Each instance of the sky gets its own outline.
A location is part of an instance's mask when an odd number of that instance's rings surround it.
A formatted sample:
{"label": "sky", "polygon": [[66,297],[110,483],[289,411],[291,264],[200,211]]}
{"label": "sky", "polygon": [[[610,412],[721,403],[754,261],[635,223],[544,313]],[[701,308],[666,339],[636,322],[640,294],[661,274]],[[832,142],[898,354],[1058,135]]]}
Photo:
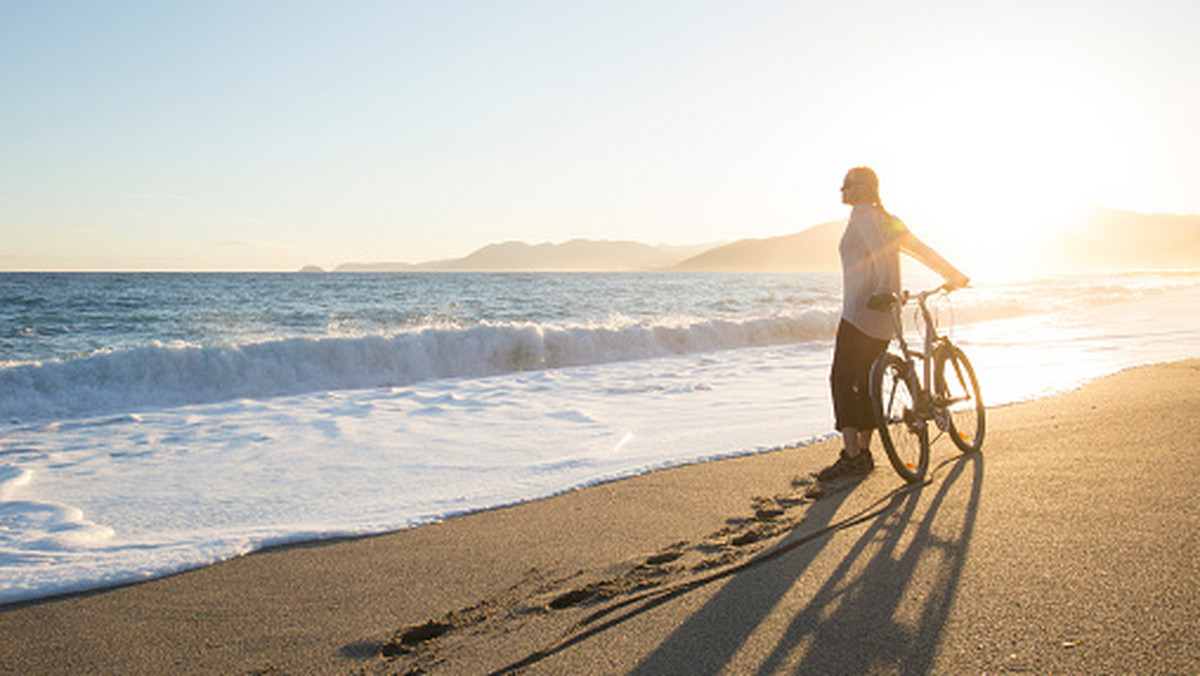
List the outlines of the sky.
{"label": "sky", "polygon": [[837,192],[847,168],[866,164],[879,172],[885,206],[953,261],[1020,258],[1022,243],[1060,222],[1071,209],[1087,203],[1144,212],[1200,213],[1200,4],[1192,0],[879,0],[390,1],[160,2],[5,0],[0,15],[0,270],[287,270],[352,262],[419,262],[461,256],[496,241],[561,242],[577,238],[692,244],[789,234],[848,214]]}

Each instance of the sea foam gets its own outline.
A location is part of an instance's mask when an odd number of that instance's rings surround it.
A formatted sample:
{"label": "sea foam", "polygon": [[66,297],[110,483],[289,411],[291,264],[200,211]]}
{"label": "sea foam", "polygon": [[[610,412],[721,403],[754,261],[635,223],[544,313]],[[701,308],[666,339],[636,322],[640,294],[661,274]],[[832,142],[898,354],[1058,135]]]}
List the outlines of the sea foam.
{"label": "sea foam", "polygon": [[483,323],[463,328],[428,328],[385,336],[294,338],[237,345],[211,346],[156,343],[145,347],[101,352],[79,358],[14,365],[0,370],[0,420],[18,422],[76,417],[142,408],[216,402],[247,397],[268,397],[326,391],[407,385],[433,379],[471,377],[623,361],[716,350],[792,343],[831,338],[836,318],[830,310],[813,310],[757,319],[672,320],[599,326],[560,326],[531,323]]}

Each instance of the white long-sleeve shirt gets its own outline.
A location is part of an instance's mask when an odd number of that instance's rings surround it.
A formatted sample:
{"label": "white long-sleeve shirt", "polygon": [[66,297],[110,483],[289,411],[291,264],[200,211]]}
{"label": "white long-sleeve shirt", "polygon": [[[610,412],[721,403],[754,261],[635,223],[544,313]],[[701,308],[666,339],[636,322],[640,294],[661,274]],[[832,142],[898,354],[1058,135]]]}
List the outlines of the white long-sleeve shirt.
{"label": "white long-sleeve shirt", "polygon": [[914,236],[901,220],[870,204],[853,205],[850,218],[839,246],[843,271],[843,304],[842,317],[865,334],[881,340],[890,340],[895,334],[895,320],[891,311],[872,310],[868,306],[869,299],[876,294],[897,293],[901,290],[899,254],[902,250],[947,279],[962,275],[938,254]]}
{"label": "white long-sleeve shirt", "polygon": [[[890,232],[893,228],[885,214],[873,204],[854,205],[839,247],[843,274],[843,299],[842,318],[869,336],[883,340],[890,340],[896,332],[891,312],[873,310],[868,307],[868,301],[873,295],[900,291],[899,240]],[[897,219],[890,219],[903,228]]]}

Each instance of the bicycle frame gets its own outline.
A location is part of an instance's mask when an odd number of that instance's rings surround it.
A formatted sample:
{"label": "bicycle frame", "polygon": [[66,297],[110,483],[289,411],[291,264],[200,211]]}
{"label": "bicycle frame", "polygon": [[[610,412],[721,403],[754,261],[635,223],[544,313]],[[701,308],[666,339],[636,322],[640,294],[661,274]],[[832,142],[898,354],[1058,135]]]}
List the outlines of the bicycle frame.
{"label": "bicycle frame", "polygon": [[[915,293],[903,291],[895,298],[892,308],[897,329],[897,340],[900,350],[900,355],[911,369],[915,370],[914,359],[921,359],[923,363],[918,379],[919,388],[918,397],[918,415],[925,420],[931,417],[929,410],[931,402],[931,386],[933,378],[933,353],[936,347],[946,339],[937,333],[934,320],[927,304],[927,299],[949,289],[946,284],[934,289]],[[916,301],[924,326],[923,350],[919,351],[910,348],[905,336],[903,321],[903,309],[912,300]]]}

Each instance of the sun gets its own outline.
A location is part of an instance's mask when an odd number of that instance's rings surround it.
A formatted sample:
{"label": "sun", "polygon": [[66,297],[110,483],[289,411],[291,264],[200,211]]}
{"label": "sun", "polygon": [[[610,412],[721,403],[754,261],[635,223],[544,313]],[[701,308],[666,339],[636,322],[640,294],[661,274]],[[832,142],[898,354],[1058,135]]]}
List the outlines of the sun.
{"label": "sun", "polygon": [[906,220],[916,233],[978,275],[995,276],[1027,272],[1045,262],[1040,259],[1048,237],[1068,227],[1087,204],[1100,203],[1112,169],[1129,160],[1120,148],[1120,135],[1086,93],[1074,85],[1024,70],[970,71],[915,85],[880,111],[864,141],[864,149],[874,148],[886,206]]}

